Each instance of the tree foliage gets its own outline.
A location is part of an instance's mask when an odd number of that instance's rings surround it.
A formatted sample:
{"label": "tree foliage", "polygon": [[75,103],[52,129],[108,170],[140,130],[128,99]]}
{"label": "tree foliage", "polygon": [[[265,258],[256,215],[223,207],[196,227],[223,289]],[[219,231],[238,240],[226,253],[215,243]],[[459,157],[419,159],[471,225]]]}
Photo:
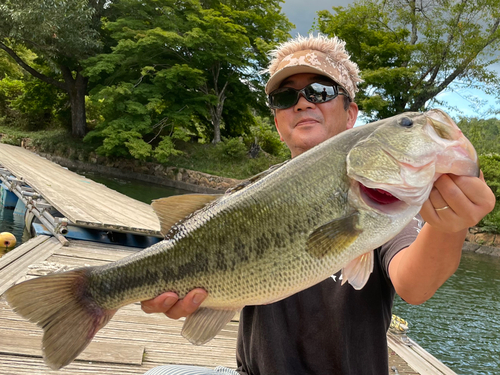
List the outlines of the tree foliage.
{"label": "tree foliage", "polygon": [[[8,125],[20,127],[27,129],[40,129],[63,119],[66,114],[66,108],[64,95],[53,86],[47,84],[35,78],[25,71],[9,57],[7,53],[0,49],[0,117],[3,123]],[[19,48],[16,52],[25,61],[27,61],[39,71],[50,74],[50,69],[43,65],[43,61],[40,61],[34,53],[24,48]]]}
{"label": "tree foliage", "polygon": [[493,154],[480,155],[479,159],[482,171],[483,171],[485,180],[496,196],[496,202],[495,209],[484,218],[481,221],[479,225],[486,231],[500,233],[500,154],[496,153],[491,153]]}
{"label": "tree foliage", "polygon": [[500,154],[500,120],[495,118],[485,119],[471,118],[463,117],[457,124],[464,134],[471,142],[479,155],[494,154]]}
{"label": "tree foliage", "polygon": [[494,210],[483,219],[481,221],[479,225],[485,230],[493,232],[500,233],[500,144],[499,140],[500,136],[500,120],[495,118],[486,119],[470,118],[463,117],[457,124],[465,135],[471,142],[474,146],[479,156],[479,163],[486,182],[496,196],[497,202]]}
{"label": "tree foliage", "polygon": [[[85,96],[87,89],[87,79],[81,74],[82,70],[81,61],[93,55],[100,50],[102,44],[99,33],[100,19],[105,9],[106,1],[102,0],[65,0],[61,1],[45,0],[4,0],[0,6],[0,49],[4,50],[13,60],[34,77],[67,93],[72,108],[72,129],[74,135],[82,137],[86,132],[85,109]],[[39,64],[49,69],[48,73],[40,70],[24,58],[17,51],[27,48],[34,52],[43,63]]]}
{"label": "tree foliage", "polygon": [[326,10],[318,13],[317,28],[324,33],[338,36],[346,41],[346,47],[360,67],[364,81],[357,102],[369,119],[385,118],[407,110],[417,111],[423,110],[433,102],[437,102],[436,96],[444,90],[451,89],[458,84],[479,89],[499,97],[500,81],[497,74],[491,70],[491,65],[499,61],[497,52],[500,46],[500,8],[497,0],[360,0],[347,7],[333,7],[333,14]]}
{"label": "tree foliage", "polygon": [[189,135],[203,135],[218,143],[223,135],[241,135],[253,121],[252,110],[265,108],[262,79],[258,73],[267,63],[266,52],[288,35],[291,25],[281,13],[278,1],[248,0],[244,1],[226,0],[148,0],[139,2],[135,0],[122,0],[111,5],[110,16],[104,24],[104,29],[117,44],[109,51],[87,60],[85,74],[98,85],[91,94],[102,103],[104,121],[87,138],[102,138],[103,144],[99,152],[109,155],[123,155],[130,153],[138,158],[157,157],[165,158],[173,151],[172,140]]}

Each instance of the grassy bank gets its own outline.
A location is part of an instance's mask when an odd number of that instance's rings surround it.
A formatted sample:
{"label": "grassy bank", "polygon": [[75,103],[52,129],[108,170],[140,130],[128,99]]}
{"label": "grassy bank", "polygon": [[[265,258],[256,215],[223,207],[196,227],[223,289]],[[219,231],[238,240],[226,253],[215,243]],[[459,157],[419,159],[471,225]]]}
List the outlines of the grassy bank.
{"label": "grassy bank", "polygon": [[[241,140],[236,139],[216,145],[180,142],[175,147],[183,153],[171,157],[162,165],[189,169],[224,177],[243,179],[250,177],[286,159],[289,155],[275,156],[271,155],[261,150],[255,158],[249,157],[248,146]],[[68,131],[59,129],[38,131],[24,131],[0,125],[0,142],[18,146],[23,146],[37,151],[84,162],[89,161],[92,157],[107,163],[112,162],[114,158],[102,158],[96,155],[97,144],[85,143],[80,139],[74,138]]]}

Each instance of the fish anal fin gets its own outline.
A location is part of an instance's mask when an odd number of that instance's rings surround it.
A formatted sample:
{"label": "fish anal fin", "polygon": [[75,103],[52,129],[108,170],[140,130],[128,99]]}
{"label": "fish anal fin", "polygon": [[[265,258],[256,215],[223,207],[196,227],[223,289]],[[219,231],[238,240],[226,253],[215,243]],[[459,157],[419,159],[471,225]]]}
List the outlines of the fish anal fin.
{"label": "fish anal fin", "polygon": [[43,355],[45,361],[48,366],[55,370],[62,368],[70,363],[85,349],[99,329],[103,327],[112,317],[116,311],[103,309],[85,295],[88,283],[88,268],[50,275],[43,276],[20,283],[8,289],[4,294],[9,304],[18,314],[42,327],[44,332],[42,341]]}
{"label": "fish anal fin", "polygon": [[342,285],[347,282],[352,285],[354,289],[358,290],[362,289],[367,282],[373,270],[374,262],[374,251],[371,251],[356,258],[349,263],[343,268],[342,275]]}
{"label": "fish anal fin", "polygon": [[187,317],[182,328],[182,336],[183,336],[194,345],[202,345],[213,339],[235,315],[240,309],[231,310],[227,309],[211,309],[213,308],[200,307],[192,314]]}
{"label": "fish anal fin", "polygon": [[307,242],[307,252],[320,259],[331,253],[339,252],[348,247],[354,242],[361,232],[361,230],[358,225],[359,221],[359,212],[355,212],[340,218],[335,219],[316,229],[310,236]]}
{"label": "fish anal fin", "polygon": [[179,195],[153,200],[151,205],[159,219],[161,228],[161,233],[165,236],[173,225],[206,205],[219,198],[223,194],[188,194],[184,195]]}

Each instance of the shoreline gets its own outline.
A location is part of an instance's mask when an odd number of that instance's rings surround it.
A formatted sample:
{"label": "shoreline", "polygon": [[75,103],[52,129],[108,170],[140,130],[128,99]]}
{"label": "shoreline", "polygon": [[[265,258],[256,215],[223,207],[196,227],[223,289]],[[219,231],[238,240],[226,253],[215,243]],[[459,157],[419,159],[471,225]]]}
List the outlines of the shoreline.
{"label": "shoreline", "polygon": [[132,161],[126,160],[112,162],[111,165],[99,164],[96,162],[85,162],[70,159],[45,153],[37,152],[30,150],[55,163],[66,168],[79,171],[100,173],[116,178],[133,179],[179,189],[188,190],[194,193],[209,194],[220,194],[241,182],[240,180],[222,177],[183,168],[170,167],[166,167],[159,164],[149,163],[137,163]]}
{"label": "shoreline", "polygon": [[474,228],[470,228],[463,246],[463,251],[472,252],[480,254],[491,255],[491,256],[500,257],[500,234],[496,234],[492,233],[482,232],[477,228],[473,227]]}

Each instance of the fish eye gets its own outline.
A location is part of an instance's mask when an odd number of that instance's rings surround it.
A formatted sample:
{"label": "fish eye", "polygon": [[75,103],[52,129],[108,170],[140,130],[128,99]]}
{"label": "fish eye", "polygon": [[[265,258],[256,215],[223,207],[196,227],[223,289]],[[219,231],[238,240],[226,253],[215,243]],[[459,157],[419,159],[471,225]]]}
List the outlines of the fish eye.
{"label": "fish eye", "polygon": [[404,127],[412,127],[413,123],[413,120],[411,118],[407,117],[403,117],[400,121],[400,125]]}

